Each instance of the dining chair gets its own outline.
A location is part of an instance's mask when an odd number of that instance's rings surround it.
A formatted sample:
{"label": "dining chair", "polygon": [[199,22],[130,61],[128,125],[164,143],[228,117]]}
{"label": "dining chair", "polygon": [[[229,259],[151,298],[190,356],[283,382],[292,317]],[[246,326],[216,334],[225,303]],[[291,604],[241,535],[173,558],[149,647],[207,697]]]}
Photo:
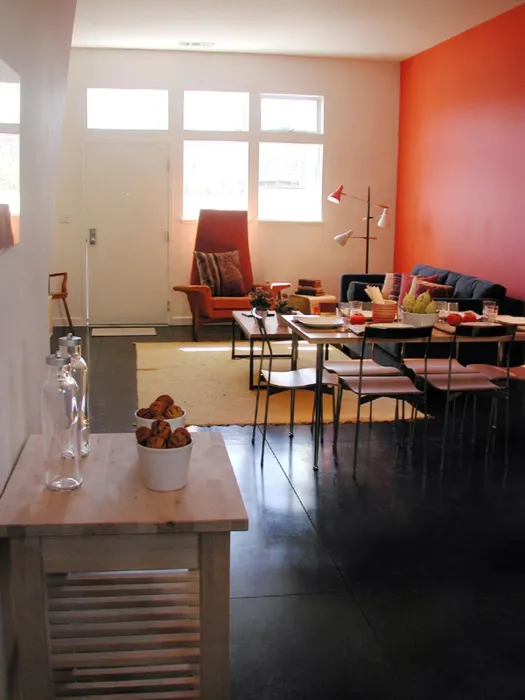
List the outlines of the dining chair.
{"label": "dining chair", "polygon": [[369,374],[382,366],[365,357],[368,344],[376,342],[395,342],[401,344],[401,357],[403,361],[406,342],[422,341],[424,345],[424,362],[428,357],[428,350],[433,327],[410,328],[391,326],[370,325],[365,328],[360,347],[359,359],[352,366],[352,374],[339,376],[339,389],[334,426],[334,458],[338,462],[337,448],[340,420],[340,415],[344,391],[349,390],[357,396],[357,415],[354,439],[353,474],[356,474],[361,412],[362,403],[371,402],[379,398],[393,398],[396,402],[395,419],[396,427],[399,417],[399,401],[403,404],[403,419],[405,401],[411,404],[410,446],[413,442],[417,407],[422,400],[424,404],[424,416],[426,422],[427,410],[426,392],[416,386],[410,377],[398,371],[394,374],[386,372],[392,368],[385,368],[384,374]]}
{"label": "dining chair", "polygon": [[[301,389],[314,390],[316,383],[316,369],[312,367],[285,371],[273,369],[273,362],[274,358],[272,346],[267,332],[264,318],[254,309],[253,316],[257,323],[261,339],[261,349],[252,437],[252,445],[255,441],[261,390],[266,388],[266,397],[264,411],[264,419],[262,439],[261,462],[261,468],[263,465],[266,440],[270,395],[284,391],[291,391],[290,407],[289,437],[293,439],[294,431],[295,391]],[[323,393],[330,393],[332,397],[332,408],[335,416],[335,395],[337,391],[338,383],[337,378],[327,371],[323,371]],[[263,366],[267,361],[267,368]]]}
{"label": "dining chair", "polygon": [[[485,396],[491,399],[486,449],[487,455],[490,449],[491,440],[496,429],[497,413],[497,399],[505,400],[505,460],[508,460],[508,439],[510,419],[509,410],[510,365],[511,347],[516,331],[515,326],[464,324],[457,326],[451,339],[447,372],[433,373],[428,368],[425,382],[430,387],[445,394],[445,413],[442,437],[441,468],[443,470],[449,429],[450,406],[460,396],[464,396],[465,400],[459,433],[462,437],[469,397],[473,399],[472,415],[473,419],[471,440],[474,444],[476,437],[477,398]],[[492,374],[487,370],[485,374],[478,369],[482,365],[470,365],[459,369],[456,359],[458,343],[467,339],[471,341],[485,341],[489,339],[506,343],[507,347],[505,368],[498,366]]]}
{"label": "dining chair", "polygon": [[[68,322],[70,331],[74,334],[74,329],[70,313],[67,302],[68,292],[68,272],[61,272],[59,273],[55,273],[49,274],[48,287],[48,292],[54,302],[56,300],[62,301]],[[53,278],[61,278],[60,291],[53,291],[51,288]]]}

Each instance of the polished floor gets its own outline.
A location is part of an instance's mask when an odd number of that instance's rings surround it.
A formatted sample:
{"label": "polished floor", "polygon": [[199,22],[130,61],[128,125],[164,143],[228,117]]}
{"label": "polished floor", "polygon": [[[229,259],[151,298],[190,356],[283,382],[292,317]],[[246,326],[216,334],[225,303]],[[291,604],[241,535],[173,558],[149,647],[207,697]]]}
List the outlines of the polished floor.
{"label": "polished floor", "polygon": [[[312,471],[312,443],[309,427],[300,425],[292,442],[284,426],[270,427],[264,470],[259,467],[260,439],[254,449],[249,428],[217,428],[224,436],[250,518],[249,532],[232,534],[232,700],[358,700],[365,699],[436,700],[525,699],[525,467],[520,387],[514,392],[510,461],[505,466],[501,442],[488,460],[484,455],[487,413],[482,405],[478,418],[479,445],[451,437],[444,473],[439,470],[441,420],[431,421],[426,442],[419,428],[413,454],[395,446],[391,424],[378,424],[362,430],[356,479],[352,478],[353,424],[341,427],[339,467],[333,465],[330,428],[326,432],[321,469],[317,474]],[[136,401],[135,354],[132,338],[92,338],[88,346],[91,375],[91,419],[94,433],[131,431]],[[156,341],[190,340],[189,328],[160,329]],[[221,327],[207,329],[204,339],[225,339],[230,329]]]}

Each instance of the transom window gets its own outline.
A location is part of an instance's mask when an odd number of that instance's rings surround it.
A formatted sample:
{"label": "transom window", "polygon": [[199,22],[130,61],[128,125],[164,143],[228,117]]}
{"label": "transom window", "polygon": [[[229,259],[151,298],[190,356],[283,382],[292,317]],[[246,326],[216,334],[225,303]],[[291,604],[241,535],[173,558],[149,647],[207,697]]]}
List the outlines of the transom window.
{"label": "transom window", "polygon": [[192,91],[184,91],[184,129],[200,131],[249,131],[249,94],[242,92]]}
{"label": "transom window", "polygon": [[87,129],[123,130],[168,130],[169,120],[168,90],[136,89],[121,89],[87,88]]}
{"label": "transom window", "polygon": [[281,95],[261,95],[261,131],[299,132],[319,134],[323,134],[323,98],[319,96]]}

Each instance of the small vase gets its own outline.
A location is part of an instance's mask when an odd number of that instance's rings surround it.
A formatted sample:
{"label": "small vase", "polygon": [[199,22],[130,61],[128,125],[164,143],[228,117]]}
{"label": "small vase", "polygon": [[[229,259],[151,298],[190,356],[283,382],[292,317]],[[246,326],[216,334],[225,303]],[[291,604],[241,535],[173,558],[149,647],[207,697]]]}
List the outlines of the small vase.
{"label": "small vase", "polygon": [[254,309],[257,313],[259,317],[260,316],[262,319],[266,320],[268,313],[268,309],[262,309],[256,308]]}

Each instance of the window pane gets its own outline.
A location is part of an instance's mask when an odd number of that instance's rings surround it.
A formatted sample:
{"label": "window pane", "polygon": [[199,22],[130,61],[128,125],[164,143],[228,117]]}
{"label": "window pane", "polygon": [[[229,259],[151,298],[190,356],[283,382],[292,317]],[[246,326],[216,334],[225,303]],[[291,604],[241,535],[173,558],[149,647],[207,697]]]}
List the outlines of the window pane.
{"label": "window pane", "polygon": [[0,82],[0,123],[7,124],[20,124],[20,84],[11,82]]}
{"label": "window pane", "polygon": [[0,203],[9,205],[11,214],[19,215],[20,211],[20,138],[18,134],[6,134],[0,133]]}
{"label": "window pane", "polygon": [[196,91],[184,91],[184,130],[213,131],[248,131],[249,125],[249,94],[238,92]]}
{"label": "window pane", "polygon": [[183,219],[190,220],[197,219],[200,209],[247,210],[248,206],[248,144],[244,142],[208,141],[184,141],[183,194]]}
{"label": "window pane", "polygon": [[137,130],[167,130],[169,125],[168,106],[168,90],[132,89],[101,89],[93,88],[87,90],[87,129]]}
{"label": "window pane", "polygon": [[323,146],[318,144],[261,143],[259,161],[259,219],[278,221],[322,221],[322,172]]}
{"label": "window pane", "polygon": [[323,133],[322,116],[323,102],[322,97],[309,96],[264,95],[261,99],[261,130],[266,131],[293,131],[315,133]]}

